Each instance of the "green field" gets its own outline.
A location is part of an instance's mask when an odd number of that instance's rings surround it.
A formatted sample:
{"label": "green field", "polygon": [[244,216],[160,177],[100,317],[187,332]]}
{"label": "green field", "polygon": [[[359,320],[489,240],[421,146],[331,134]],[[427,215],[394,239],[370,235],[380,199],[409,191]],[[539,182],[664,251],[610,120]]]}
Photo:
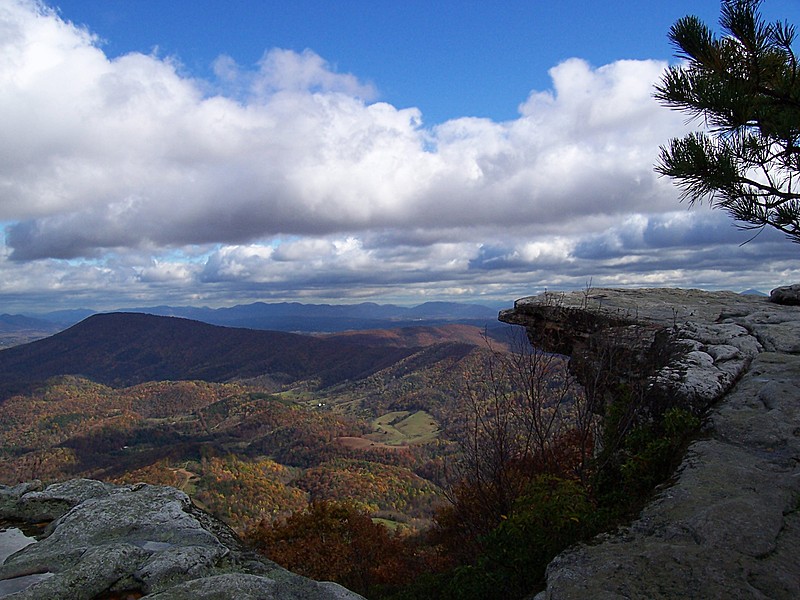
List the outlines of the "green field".
{"label": "green field", "polygon": [[393,445],[422,443],[438,438],[439,425],[429,413],[420,410],[415,412],[403,411],[396,411],[385,414],[373,420],[372,425],[376,432],[366,437],[388,445]]}

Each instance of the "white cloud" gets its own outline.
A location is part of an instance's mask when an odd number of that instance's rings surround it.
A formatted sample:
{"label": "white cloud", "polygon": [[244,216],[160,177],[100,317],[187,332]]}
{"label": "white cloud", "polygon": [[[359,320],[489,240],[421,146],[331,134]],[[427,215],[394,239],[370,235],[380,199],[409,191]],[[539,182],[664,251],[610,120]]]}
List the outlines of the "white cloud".
{"label": "white cloud", "polygon": [[266,52],[259,62],[259,72],[254,82],[254,90],[259,96],[268,97],[273,93],[282,91],[315,92],[340,92],[344,94],[369,100],[375,97],[376,93],[373,86],[362,84],[354,75],[334,73],[324,59],[308,48],[301,53],[283,49],[273,49]]}
{"label": "white cloud", "polygon": [[[660,137],[630,134],[640,125],[674,121],[649,99],[649,86],[664,65],[628,61],[593,70],[582,61],[570,60],[552,70],[555,92],[531,94],[518,120],[500,124],[478,119],[456,119],[429,131],[422,129],[419,111],[364,101],[374,93],[352,75],[335,73],[322,58],[310,51],[270,50],[250,76],[253,94],[242,99],[203,95],[200,84],[181,75],[171,61],[135,53],[109,61],[89,34],[60,22],[53,14],[33,11],[23,2],[4,14],[21,32],[10,45],[20,59],[3,64],[0,75],[8,84],[0,94],[3,113],[18,116],[2,124],[5,155],[21,156],[17,164],[6,163],[2,219],[37,221],[12,228],[11,243],[17,258],[79,256],[116,245],[135,246],[148,241],[163,244],[241,242],[279,233],[309,234],[355,231],[388,226],[419,227],[526,221],[558,226],[587,213],[615,214],[658,196],[650,163]],[[227,79],[244,77],[228,58],[219,59],[216,71]],[[86,222],[94,224],[91,236],[80,230]],[[121,221],[136,224],[120,235]]]}
{"label": "white cloud", "polygon": [[[215,83],[188,79],[173,60],[135,53],[109,60],[90,33],[73,26],[31,0],[9,0],[0,7],[0,173],[0,217],[6,224],[6,250],[0,270],[13,289],[81,289],[124,287],[146,295],[151,286],[174,285],[177,295],[193,285],[216,295],[229,290],[306,294],[325,287],[331,295],[352,284],[381,294],[393,285],[418,295],[434,289],[498,289],[493,277],[509,282],[506,291],[536,277],[567,282],[586,277],[580,271],[604,259],[621,272],[610,278],[618,282],[644,280],[647,269],[664,269],[665,282],[692,270],[669,269],[670,259],[687,263],[677,250],[742,241],[719,221],[676,212],[676,189],[652,172],[658,146],[685,129],[682,117],[656,105],[651,90],[666,64],[654,61],[620,61],[596,68],[576,58],[551,68],[552,91],[533,91],[519,107],[519,118],[505,122],[463,117],[425,129],[419,110],[375,101],[376,89],[349,73],[340,73],[313,51],[268,50],[253,72],[222,56],[214,63]],[[170,258],[178,250],[190,259]]]}
{"label": "white cloud", "polygon": [[197,269],[192,267],[193,265],[182,262],[170,262],[154,259],[150,265],[137,270],[138,280],[143,283],[150,284],[166,284],[170,285],[189,284],[194,283]]}

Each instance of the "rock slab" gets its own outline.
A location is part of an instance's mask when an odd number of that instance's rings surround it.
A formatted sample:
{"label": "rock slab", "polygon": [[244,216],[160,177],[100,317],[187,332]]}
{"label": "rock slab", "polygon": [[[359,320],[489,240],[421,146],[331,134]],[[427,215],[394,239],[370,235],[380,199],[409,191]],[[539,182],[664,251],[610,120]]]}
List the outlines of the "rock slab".
{"label": "rock slab", "polygon": [[160,600],[265,599],[355,600],[362,597],[334,583],[313,581],[293,574],[244,548],[231,530],[193,505],[187,495],[174,488],[142,484],[121,486],[90,480],[79,479],[44,487],[34,482],[11,487],[0,486],[0,518],[26,522],[50,521],[41,540],[8,557],[0,567],[0,581],[41,573],[53,574],[21,591],[5,596],[10,600],[90,600],[114,593],[131,593]]}
{"label": "rock slab", "polygon": [[536,596],[537,600],[723,598],[800,599],[800,344],[800,307],[775,304],[768,299],[731,293],[660,289],[626,290],[599,289],[570,294],[547,294],[517,301],[515,308],[501,313],[501,320],[525,326],[532,341],[545,348],[579,354],[602,346],[590,341],[632,327],[651,332],[644,350],[658,355],[657,348],[667,348],[644,374],[653,390],[711,404],[705,436],[692,444],[672,484],[663,488],[630,526],[561,553],[547,568],[547,589]]}

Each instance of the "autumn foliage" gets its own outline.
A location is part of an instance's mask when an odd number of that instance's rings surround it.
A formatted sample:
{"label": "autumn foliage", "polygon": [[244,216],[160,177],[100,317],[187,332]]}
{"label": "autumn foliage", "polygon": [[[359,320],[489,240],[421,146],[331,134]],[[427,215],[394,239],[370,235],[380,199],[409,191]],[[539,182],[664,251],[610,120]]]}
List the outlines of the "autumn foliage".
{"label": "autumn foliage", "polygon": [[607,401],[604,414],[595,414],[563,357],[517,347],[514,352],[456,344],[435,345],[360,379],[321,390],[307,385],[278,391],[255,382],[209,383],[200,381],[154,382],[115,388],[72,376],[56,378],[29,393],[10,396],[0,404],[0,484],[40,478],[49,481],[79,476],[129,483],[140,481],[173,486],[186,491],[199,506],[227,522],[255,548],[279,564],[316,579],[336,581],[368,597],[397,600],[519,598],[542,584],[546,563],[563,548],[625,518],[670,470],[698,420],[678,409],[663,414],[658,422],[634,418],[646,399],[618,389]]}
{"label": "autumn foliage", "polygon": [[423,568],[429,568],[430,564],[402,534],[391,532],[385,525],[375,522],[350,501],[320,501],[311,503],[306,509],[294,513],[284,521],[275,522],[263,521],[249,538],[268,557],[295,572],[318,580],[335,581],[361,594],[369,594],[380,589],[406,584]]}

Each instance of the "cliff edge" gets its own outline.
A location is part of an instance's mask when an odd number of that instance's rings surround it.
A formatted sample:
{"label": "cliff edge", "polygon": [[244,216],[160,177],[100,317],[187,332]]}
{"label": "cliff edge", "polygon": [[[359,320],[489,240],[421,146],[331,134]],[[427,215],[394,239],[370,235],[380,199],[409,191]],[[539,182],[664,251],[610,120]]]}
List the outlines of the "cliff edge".
{"label": "cliff edge", "polygon": [[698,410],[710,407],[702,437],[692,443],[672,482],[664,486],[630,526],[566,551],[553,560],[547,570],[547,587],[536,600],[651,598],[765,598],[800,598],[800,413],[800,307],[775,304],[766,298],[725,292],[669,289],[594,289],[565,294],[549,293],[516,301],[515,308],[501,312],[499,320],[525,326],[530,340],[541,349],[571,355],[576,376],[600,398],[619,382],[636,378],[654,398],[676,399]]}

